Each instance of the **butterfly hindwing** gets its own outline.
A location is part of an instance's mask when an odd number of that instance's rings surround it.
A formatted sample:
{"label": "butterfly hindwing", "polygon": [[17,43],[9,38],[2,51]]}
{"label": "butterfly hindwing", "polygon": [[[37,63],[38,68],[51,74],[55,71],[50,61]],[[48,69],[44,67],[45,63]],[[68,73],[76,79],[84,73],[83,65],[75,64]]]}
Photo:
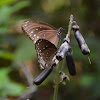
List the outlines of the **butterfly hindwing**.
{"label": "butterfly hindwing", "polygon": [[36,49],[39,61],[40,65],[40,68],[43,69],[44,69],[44,65],[46,68],[50,63],[52,60],[52,59],[54,56],[57,50],[56,46],[47,40],[43,39],[39,39],[36,43],[35,45],[35,49]]}

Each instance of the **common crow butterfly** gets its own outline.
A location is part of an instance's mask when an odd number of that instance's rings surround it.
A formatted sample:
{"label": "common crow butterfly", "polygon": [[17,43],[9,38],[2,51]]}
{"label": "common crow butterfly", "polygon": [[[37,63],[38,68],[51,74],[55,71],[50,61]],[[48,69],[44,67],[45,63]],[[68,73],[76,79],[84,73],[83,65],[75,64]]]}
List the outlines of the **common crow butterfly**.
{"label": "common crow butterfly", "polygon": [[61,32],[51,25],[47,24],[47,23],[32,21],[25,21],[23,22],[22,23],[22,29],[25,34],[34,42],[36,51],[37,52],[38,60],[40,64],[40,68],[43,69],[44,69],[45,65],[46,67],[51,63],[53,56],[54,58],[55,53],[57,50],[57,45],[59,40],[59,36]]}

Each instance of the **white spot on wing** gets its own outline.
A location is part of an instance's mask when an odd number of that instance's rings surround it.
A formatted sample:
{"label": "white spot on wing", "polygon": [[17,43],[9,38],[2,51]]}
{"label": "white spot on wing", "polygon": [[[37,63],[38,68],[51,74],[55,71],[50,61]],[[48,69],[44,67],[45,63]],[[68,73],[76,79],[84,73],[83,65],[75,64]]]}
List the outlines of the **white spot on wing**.
{"label": "white spot on wing", "polygon": [[46,63],[43,58],[42,56],[38,55],[38,60],[39,58],[38,62],[40,63],[40,68],[43,69],[44,69],[45,66],[46,68]]}
{"label": "white spot on wing", "polygon": [[37,36],[37,40],[39,37],[40,36]]}
{"label": "white spot on wing", "polygon": [[36,43],[36,40],[33,42]]}
{"label": "white spot on wing", "polygon": [[29,21],[26,21],[27,24]]}
{"label": "white spot on wing", "polygon": [[45,49],[45,47],[42,48]]}
{"label": "white spot on wing", "polygon": [[35,29],[38,30],[38,29],[39,28]]}
{"label": "white spot on wing", "polygon": [[34,38],[36,35],[37,34],[34,34]]}
{"label": "white spot on wing", "polygon": [[41,51],[42,50],[38,51],[41,52]]}
{"label": "white spot on wing", "polygon": [[30,32],[33,33],[33,31]]}

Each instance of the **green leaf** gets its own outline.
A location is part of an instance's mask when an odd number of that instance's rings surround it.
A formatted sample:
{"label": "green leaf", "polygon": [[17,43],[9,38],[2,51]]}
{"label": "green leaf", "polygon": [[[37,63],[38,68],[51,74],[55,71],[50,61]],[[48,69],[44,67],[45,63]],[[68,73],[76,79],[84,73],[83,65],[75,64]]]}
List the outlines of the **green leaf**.
{"label": "green leaf", "polygon": [[11,4],[15,2],[16,1],[18,0],[0,0],[0,7]]}
{"label": "green leaf", "polygon": [[2,24],[2,23],[7,21],[8,20],[10,16],[12,11],[11,12],[11,7],[7,6],[2,6],[4,7],[0,8],[0,24]]}
{"label": "green leaf", "polygon": [[0,95],[5,97],[6,96],[10,95],[14,96],[18,96],[23,92],[24,92],[26,88],[22,85],[11,81],[8,75],[8,73],[12,70],[9,68],[4,68],[0,69],[0,81],[1,79],[0,84]]}
{"label": "green leaf", "polygon": [[3,68],[1,69],[0,70],[0,80],[3,80],[1,81],[0,82],[0,89],[4,88],[9,82],[10,80],[8,76],[8,74],[10,71],[10,69],[8,68]]}
{"label": "green leaf", "polygon": [[17,11],[30,5],[29,1],[21,1],[17,3],[12,7],[12,12],[16,12]]}
{"label": "green leaf", "polygon": [[14,96],[18,96],[26,90],[26,88],[22,85],[15,83],[11,82],[9,83],[4,87],[6,88],[3,88],[2,92],[1,90],[1,95],[4,96],[10,95]]}
{"label": "green leaf", "polygon": [[0,58],[2,58],[10,60],[14,60],[14,57],[12,53],[5,51],[0,50]]}
{"label": "green leaf", "polygon": [[4,22],[8,21],[9,17],[10,19],[11,14],[25,7],[29,6],[29,1],[21,1],[12,6],[4,6],[0,8],[0,24]]}

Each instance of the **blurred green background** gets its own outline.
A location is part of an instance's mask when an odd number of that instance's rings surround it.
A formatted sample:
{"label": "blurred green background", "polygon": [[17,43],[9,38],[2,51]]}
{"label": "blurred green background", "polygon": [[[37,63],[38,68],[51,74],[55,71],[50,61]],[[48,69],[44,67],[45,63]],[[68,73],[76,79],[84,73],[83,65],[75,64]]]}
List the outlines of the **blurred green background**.
{"label": "blurred green background", "polygon": [[66,34],[70,15],[73,14],[74,16],[74,20],[77,21],[77,22],[80,27],[80,31],[85,39],[91,51],[90,59],[91,59],[92,64],[89,64],[88,57],[83,55],[81,52],[73,35],[71,37],[71,42],[73,50],[73,56],[75,61],[77,73],[77,75],[73,77],[70,76],[67,69],[66,62],[64,62],[64,67],[63,69],[66,74],[70,77],[70,81],[66,81],[66,85],[61,84],[59,85],[58,96],[58,100],[100,100],[100,60],[99,62],[100,54],[100,29],[99,25],[100,21],[100,0],[0,0],[0,100],[16,100],[14,99],[23,100],[28,100],[26,99],[35,100],[48,100],[52,100],[53,96],[54,88],[53,81],[56,77],[55,72],[56,74],[56,70],[54,70],[51,74],[41,85],[37,87],[32,85],[33,79],[42,71],[39,69],[39,65],[36,53],[33,42],[26,36],[24,34],[21,29],[21,25],[22,21],[27,20],[33,20],[45,22],[52,25],[58,29],[60,27],[67,26],[63,29],[67,29],[63,33]]}

